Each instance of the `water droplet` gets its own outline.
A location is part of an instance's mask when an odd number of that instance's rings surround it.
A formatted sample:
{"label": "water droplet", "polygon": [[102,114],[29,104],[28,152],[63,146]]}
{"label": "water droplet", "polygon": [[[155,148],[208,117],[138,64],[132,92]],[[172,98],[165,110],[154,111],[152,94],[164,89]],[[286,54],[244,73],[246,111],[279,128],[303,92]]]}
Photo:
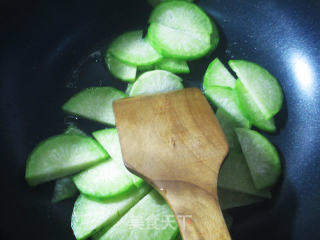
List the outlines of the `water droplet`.
{"label": "water droplet", "polygon": [[64,118],[64,122],[67,126],[71,125],[74,125],[74,121],[75,123],[78,119],[78,117],[69,115]]}

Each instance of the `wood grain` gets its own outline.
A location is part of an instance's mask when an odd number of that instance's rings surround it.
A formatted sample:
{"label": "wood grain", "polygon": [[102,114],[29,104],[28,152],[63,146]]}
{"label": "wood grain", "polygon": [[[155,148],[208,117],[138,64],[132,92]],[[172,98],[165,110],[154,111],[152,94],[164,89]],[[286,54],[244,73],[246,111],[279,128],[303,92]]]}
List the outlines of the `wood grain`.
{"label": "wood grain", "polygon": [[184,240],[217,239],[230,239],[219,205],[217,194],[217,180],[220,167],[228,152],[228,146],[226,140],[212,109],[199,89],[192,88],[163,94],[130,98],[118,100],[113,105],[121,146],[124,161],[128,169],[142,177],[152,184],[168,202],[176,217]]}

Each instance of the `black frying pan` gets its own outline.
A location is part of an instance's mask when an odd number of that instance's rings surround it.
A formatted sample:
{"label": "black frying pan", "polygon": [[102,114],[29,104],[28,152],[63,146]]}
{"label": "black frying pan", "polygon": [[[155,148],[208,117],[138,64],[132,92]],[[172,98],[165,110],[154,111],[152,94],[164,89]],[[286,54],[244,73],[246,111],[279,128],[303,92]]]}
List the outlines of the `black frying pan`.
{"label": "black frying pan", "polygon": [[[0,42],[1,116],[0,130],[2,152],[1,157],[1,216],[0,233],[1,239],[74,239],[70,226],[70,218],[74,199],[54,205],[50,203],[53,184],[47,184],[34,188],[29,188],[24,181],[25,162],[28,154],[39,141],[49,136],[60,133],[65,127],[67,122],[74,121],[88,132],[104,127],[80,120],[71,119],[63,114],[60,107],[72,94],[88,86],[112,85],[124,90],[125,85],[116,80],[106,71],[100,51],[104,49],[110,40],[124,31],[146,27],[146,23],[151,9],[145,1],[97,0],[85,1],[2,1],[0,6],[1,32]],[[186,86],[200,86],[201,77],[209,61],[218,56],[225,62],[231,58],[245,59],[257,62],[271,71],[281,82],[285,95],[284,107],[276,119],[280,130],[278,134],[269,137],[275,143],[282,155],[284,171],[281,185],[274,191],[275,197],[272,201],[250,207],[234,210],[236,217],[231,233],[234,239],[299,239],[320,240],[320,136],[320,97],[319,93],[320,85],[320,2],[316,0],[285,0],[281,1],[271,0],[202,0],[198,3],[214,17],[220,27],[222,38],[218,49],[210,59],[206,59],[191,64],[192,75],[184,77]]]}

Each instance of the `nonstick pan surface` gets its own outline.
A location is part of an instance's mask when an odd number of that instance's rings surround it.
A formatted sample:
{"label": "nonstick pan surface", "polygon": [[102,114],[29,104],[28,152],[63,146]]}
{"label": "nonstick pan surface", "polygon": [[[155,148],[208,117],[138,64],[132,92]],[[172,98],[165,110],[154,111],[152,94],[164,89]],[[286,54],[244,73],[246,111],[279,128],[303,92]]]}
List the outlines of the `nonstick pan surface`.
{"label": "nonstick pan surface", "polygon": [[[0,44],[0,84],[1,113],[0,118],[1,156],[1,202],[0,239],[74,239],[70,225],[70,220],[74,199],[55,204],[51,203],[53,183],[49,183],[33,188],[28,187],[24,179],[25,163],[28,155],[36,144],[47,137],[61,133],[68,123],[74,122],[88,132],[105,127],[69,117],[61,112],[61,106],[70,96],[88,86],[114,86],[125,90],[125,85],[113,78],[106,70],[103,61],[104,50],[114,37],[128,30],[145,28],[151,8],[145,1],[123,1],[74,0],[68,1],[1,1],[0,6],[1,31]],[[198,2],[218,23],[221,34],[221,41],[217,51],[211,57],[190,64],[192,74],[184,77],[186,86],[200,86],[204,72],[210,60],[217,56],[224,62],[230,59],[244,59],[256,62],[265,67],[278,78],[284,90],[285,98],[284,107],[276,119],[280,131],[275,135],[267,135],[277,147],[283,161],[283,174],[281,182],[274,192],[274,198],[269,202],[250,207],[233,210],[235,218],[231,233],[234,239],[303,239],[316,240],[320,239],[320,133],[320,93],[320,2],[309,0],[304,1],[292,0],[275,1],[241,0],[202,0]]]}

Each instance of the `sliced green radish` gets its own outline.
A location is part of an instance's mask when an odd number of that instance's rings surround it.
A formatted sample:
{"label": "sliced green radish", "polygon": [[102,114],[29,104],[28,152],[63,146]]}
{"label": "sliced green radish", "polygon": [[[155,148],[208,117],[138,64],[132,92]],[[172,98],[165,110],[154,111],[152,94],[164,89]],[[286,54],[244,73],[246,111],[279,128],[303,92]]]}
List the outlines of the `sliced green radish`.
{"label": "sliced green radish", "polygon": [[230,151],[229,155],[224,162],[220,170],[218,181],[218,186],[221,188],[244,193],[261,197],[266,198],[271,198],[271,193],[267,190],[257,190],[255,186],[252,178],[247,164],[242,153],[233,151]]}
{"label": "sliced green radish", "polygon": [[131,31],[123,34],[116,38],[111,44],[108,51],[115,57],[123,62],[131,65],[136,66],[150,65],[159,61],[162,57],[150,44],[147,40],[143,38],[143,33],[142,29],[137,31]]}
{"label": "sliced green radish", "polygon": [[120,61],[114,57],[109,53],[107,53],[105,59],[108,68],[113,76],[121,80],[129,82],[134,82],[136,78],[137,68],[136,66],[129,65],[124,63],[121,61]]}
{"label": "sliced green radish", "polygon": [[156,68],[159,69],[168,71],[174,73],[190,73],[190,70],[186,61],[182,60],[175,59],[171,58],[165,58],[160,61],[160,62],[156,64]]}
{"label": "sliced green radish", "polygon": [[94,240],[136,240],[147,239],[158,240],[173,239],[177,236],[178,232],[178,226],[173,214],[171,210],[167,204],[159,194],[154,190],[153,190],[141,200],[132,208],[114,225],[109,229],[103,235],[98,237],[94,237]]}
{"label": "sliced green radish", "polygon": [[150,71],[145,73],[141,75],[133,85],[131,90],[130,92],[130,96],[142,95],[147,94],[151,94],[167,92],[182,89],[183,87],[181,78],[174,74],[163,70],[153,70],[155,71]]}
{"label": "sliced green radish", "polygon": [[147,37],[150,42],[156,50],[166,57],[187,60],[196,59],[206,55],[214,48],[215,48],[219,39],[218,33],[215,33],[217,30],[216,26],[213,26],[213,22],[201,8],[194,4],[183,1],[169,1],[171,2],[166,2],[159,5],[153,10],[149,20],[150,24]]}
{"label": "sliced green radish", "polygon": [[209,65],[204,77],[203,87],[205,91],[215,86],[227,87],[234,88],[235,86],[236,81],[235,79],[228,70],[221,62],[218,58],[215,58]]}
{"label": "sliced green radish", "polygon": [[243,85],[240,80],[237,80],[236,87],[236,93],[237,93],[241,109],[246,112],[248,118],[253,125],[261,129],[262,130],[270,132],[274,132],[276,131],[276,127],[273,118],[267,120],[264,115],[260,110],[259,108],[252,99],[251,96]]}
{"label": "sliced green radish", "polygon": [[94,137],[103,147],[108,153],[111,157],[113,159],[119,160],[119,162],[122,158],[121,148],[119,138],[118,133],[116,128],[109,128],[107,129],[99,130],[92,133],[92,134]]}
{"label": "sliced green radish", "polygon": [[197,33],[205,33],[209,35],[213,33],[213,29],[211,20],[205,12],[199,7],[195,4],[182,1],[168,1],[157,6],[152,12],[149,21],[151,23],[157,23],[175,30],[179,30],[183,32],[192,34]]}
{"label": "sliced green radish", "polygon": [[127,87],[125,91],[125,94],[129,95],[130,92],[133,85],[133,83],[128,83]]}
{"label": "sliced green radish", "polygon": [[264,199],[259,197],[247,194],[226,189],[218,188],[218,193],[220,206],[222,210],[225,210],[237,207],[247,206],[253,204],[263,201]]}
{"label": "sliced green radish", "polygon": [[96,201],[88,198],[81,194],[76,201],[74,207],[71,222],[71,226],[75,235],[76,239],[81,240],[85,239],[91,236],[98,231],[107,226],[114,223],[120,218],[133,206],[150,191],[151,187],[146,184],[137,189],[135,188],[126,194],[118,197],[102,201]]}
{"label": "sliced green radish", "polygon": [[113,128],[111,129],[105,129],[97,131],[92,133],[94,137],[103,147],[109,154],[114,161],[124,168],[128,176],[132,181],[136,187],[138,187],[143,183],[143,179],[139,177],[128,171],[124,165],[122,158],[121,148],[119,139],[117,129]]}
{"label": "sliced green radish", "polygon": [[219,87],[213,87],[211,88],[206,90],[205,93],[208,98],[215,106],[224,110],[230,114],[236,121],[244,127],[249,128],[251,127],[251,124],[244,114],[244,112],[240,109],[237,96],[234,90],[229,88]]}
{"label": "sliced green radish", "polygon": [[[141,178],[132,173],[125,167],[123,163],[122,163],[127,175],[131,180],[136,187],[140,187],[144,182],[145,181]],[[122,158],[121,161],[123,161]]]}
{"label": "sliced green radish", "polygon": [[[55,203],[59,202],[68,198],[70,198],[74,196],[74,195],[78,193],[78,190],[73,181],[72,179],[73,178],[68,176],[60,179],[57,179],[55,183],[53,194],[52,202]],[[70,135],[74,135],[87,136],[83,131],[78,128],[73,124],[72,124],[67,127],[67,128],[64,133],[65,134]]]}
{"label": "sliced green radish", "polygon": [[25,178],[30,185],[35,185],[52,180],[70,175],[85,169],[108,158],[108,154],[92,139],[88,137],[76,135],[59,135],[47,139],[39,144],[32,152],[27,160],[26,173]]}
{"label": "sliced green radish", "polygon": [[254,102],[267,119],[272,118],[281,108],[283,100],[283,95],[281,87],[279,83],[275,77],[270,74],[267,70],[260,66],[254,63],[243,60],[230,60],[229,63],[230,67],[235,71],[238,77],[243,84],[248,93],[251,97]]}
{"label": "sliced green radish", "polygon": [[239,128],[242,127],[240,123],[234,119],[231,115],[224,110],[220,108],[218,108],[216,112],[216,116],[225,135],[229,146],[230,151],[236,151],[241,152],[241,147],[239,143],[235,132],[235,128]]}
{"label": "sliced green radish", "polygon": [[126,173],[122,167],[112,159],[110,159],[105,162],[101,163],[86,170],[74,176],[73,180],[75,184],[81,193],[87,196],[95,198],[110,198],[118,195],[123,193],[127,191],[134,186],[133,183]]}
{"label": "sliced green radish", "polygon": [[62,109],[67,112],[83,117],[105,124],[114,125],[115,123],[114,115],[112,107],[112,102],[118,99],[126,97],[127,95],[121,91],[111,87],[92,87],[84,90],[80,92],[72,97],[63,105]]}
{"label": "sliced green radish", "polygon": [[168,27],[158,23],[153,22],[149,25],[147,37],[150,42],[155,49],[162,55],[168,58],[173,58],[185,60],[191,60],[200,58],[208,54],[213,47],[211,43],[211,38],[209,34],[203,33],[190,33]]}
{"label": "sliced green radish", "polygon": [[275,147],[271,144],[269,140],[257,132],[248,129],[239,128],[235,130],[239,140],[243,152],[247,163],[249,167],[252,178],[256,188],[259,189],[264,189],[270,187],[275,184],[280,176],[281,172],[281,164],[279,156],[277,151]]}
{"label": "sliced green radish", "polygon": [[174,1],[183,1],[192,2],[195,0],[147,0],[152,7],[153,5],[153,7],[163,2]]}
{"label": "sliced green radish", "polygon": [[56,180],[54,188],[53,196],[52,201],[54,203],[56,203],[71,197],[75,196],[78,192],[78,190],[73,181],[71,177],[66,177]]}

